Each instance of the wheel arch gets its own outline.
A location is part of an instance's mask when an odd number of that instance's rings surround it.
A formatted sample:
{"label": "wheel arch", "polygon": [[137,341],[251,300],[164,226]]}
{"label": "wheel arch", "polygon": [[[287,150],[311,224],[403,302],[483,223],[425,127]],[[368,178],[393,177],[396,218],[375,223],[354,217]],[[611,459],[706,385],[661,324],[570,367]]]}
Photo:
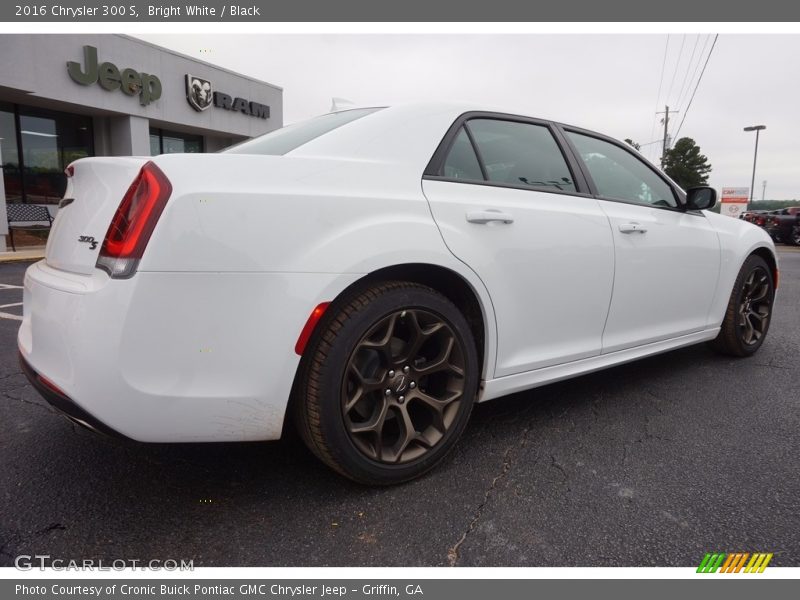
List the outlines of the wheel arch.
{"label": "wheel arch", "polygon": [[[492,378],[496,349],[495,318],[491,302],[484,290],[485,296],[462,274],[448,267],[432,263],[411,262],[386,266],[371,271],[344,288],[332,300],[327,312],[361,289],[375,283],[395,280],[412,282],[430,287],[443,295],[456,305],[467,320],[476,343],[476,348],[481,366],[481,381]],[[304,371],[308,356],[307,352],[301,358],[295,372],[289,406],[284,419],[284,433],[290,425],[292,410],[297,400],[298,381]],[[311,337],[312,342],[323,321],[320,321]],[[481,383],[476,401],[480,399],[482,388]]]}
{"label": "wheel arch", "polygon": [[412,282],[430,287],[443,295],[456,305],[467,320],[475,341],[482,375],[481,380],[489,376],[489,365],[487,359],[491,354],[488,347],[487,324],[491,312],[487,310],[477,291],[462,275],[444,266],[427,263],[407,263],[389,266],[373,271],[349,286],[340,296],[352,289],[380,281],[399,280]]}
{"label": "wheel arch", "polygon": [[769,266],[773,276],[774,287],[777,291],[779,283],[779,272],[777,259],[772,250],[765,246],[761,246],[752,250],[748,256],[753,255],[761,257]]}

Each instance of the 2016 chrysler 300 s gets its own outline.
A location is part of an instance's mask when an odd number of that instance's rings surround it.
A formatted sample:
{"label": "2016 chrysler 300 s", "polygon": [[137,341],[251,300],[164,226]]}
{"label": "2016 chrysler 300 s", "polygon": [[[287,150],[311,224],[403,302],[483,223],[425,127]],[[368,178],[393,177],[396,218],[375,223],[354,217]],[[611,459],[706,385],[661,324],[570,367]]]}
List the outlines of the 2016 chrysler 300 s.
{"label": "2016 chrysler 300 s", "polygon": [[705,340],[720,351],[741,357],[755,353],[767,335],[778,274],[773,242],[759,227],[707,211],[717,196],[710,187],[683,191],[627,145],[593,132],[544,120],[451,105],[417,105],[338,111],[249,140],[222,153],[81,159],[68,167],[69,183],[42,261],[27,269],[19,344],[23,368],[42,395],[72,418],[98,430],[148,442],[269,440],[279,438],[285,419],[293,420],[313,453],[339,472],[359,482],[386,484],[414,478],[437,464],[458,441],[474,403]]}

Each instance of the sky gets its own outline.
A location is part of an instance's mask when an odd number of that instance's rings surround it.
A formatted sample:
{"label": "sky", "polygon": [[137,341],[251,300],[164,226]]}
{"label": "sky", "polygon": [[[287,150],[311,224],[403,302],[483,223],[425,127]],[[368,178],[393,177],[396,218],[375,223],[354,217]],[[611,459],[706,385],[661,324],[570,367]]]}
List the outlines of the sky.
{"label": "sky", "polygon": [[800,80],[797,69],[800,34],[719,35],[702,78],[699,78],[714,39],[714,34],[530,34],[380,34],[203,34],[137,35],[142,39],[284,88],[284,120],[286,124],[330,111],[332,97],[344,98],[360,105],[387,105],[419,101],[457,101],[564,122],[642,144],[642,152],[652,161],[660,160],[663,125],[657,112],[670,105],[670,136],[694,138],[712,166],[709,184],[715,187],[750,187],[756,134],[743,132],[745,125],[767,125],[760,135],[754,197],[761,200],[763,181],[767,181],[765,199],[800,199]]}

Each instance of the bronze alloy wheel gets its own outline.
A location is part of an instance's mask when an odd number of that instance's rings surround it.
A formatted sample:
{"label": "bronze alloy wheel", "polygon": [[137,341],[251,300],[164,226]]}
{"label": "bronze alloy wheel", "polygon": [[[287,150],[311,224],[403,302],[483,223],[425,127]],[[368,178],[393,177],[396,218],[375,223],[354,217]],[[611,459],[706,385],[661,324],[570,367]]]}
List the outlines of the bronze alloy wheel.
{"label": "bronze alloy wheel", "polygon": [[401,464],[420,458],[436,446],[443,439],[456,418],[460,403],[464,401],[465,371],[465,353],[456,335],[444,319],[427,310],[416,308],[393,312],[376,323],[359,341],[349,357],[341,388],[341,410],[347,432],[353,444],[366,458],[385,464]]}
{"label": "bronze alloy wheel", "polygon": [[772,269],[763,257],[752,253],[744,262],[735,280],[718,335],[710,344],[713,349],[725,355],[741,357],[750,356],[756,352],[765,340],[769,328],[775,292]]}
{"label": "bronze alloy wheel", "polygon": [[741,298],[738,309],[739,321],[739,332],[743,343],[749,346],[757,344],[766,332],[771,313],[771,308],[773,296],[768,272],[762,266],[757,266],[748,274],[743,283]]}
{"label": "bronze alloy wheel", "polygon": [[466,427],[480,384],[480,360],[474,333],[480,323],[468,321],[461,309],[441,293],[420,283],[398,280],[366,282],[346,292],[329,307],[311,337],[302,359],[292,403],[295,422],[304,441],[314,454],[339,473],[357,482],[372,485],[398,484],[420,476],[441,463],[455,445]]}

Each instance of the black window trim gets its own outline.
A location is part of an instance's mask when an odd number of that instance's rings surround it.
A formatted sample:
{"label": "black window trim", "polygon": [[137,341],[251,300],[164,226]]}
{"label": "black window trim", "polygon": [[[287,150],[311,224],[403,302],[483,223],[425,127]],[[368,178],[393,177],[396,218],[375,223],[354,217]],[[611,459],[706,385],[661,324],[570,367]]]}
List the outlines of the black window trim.
{"label": "black window trim", "polygon": [[[554,122],[525,116],[487,111],[469,111],[459,116],[450,127],[435,151],[423,174],[423,179],[474,185],[478,185],[566,195],[589,198],[593,197],[580,165],[572,151],[568,149],[565,139]],[[571,174],[576,191],[558,190],[549,187],[525,185],[494,181],[488,179],[483,162],[467,123],[475,119],[484,119],[506,121],[542,126],[549,130]],[[483,174],[486,179],[480,180],[446,177],[441,174],[446,158],[462,126],[466,131],[476,155]]]}
{"label": "black window trim", "polygon": [[[685,193],[664,176],[654,165],[636,153],[624,143],[601,133],[573,126],[556,123],[556,129],[559,130],[572,155],[578,162],[581,171],[589,186],[592,195],[595,199],[611,202],[621,203],[699,216],[703,216],[702,211],[687,210]],[[677,206],[663,206],[639,202],[602,195],[598,192],[596,185],[587,167],[581,158],[579,152],[567,134],[571,132],[604,141],[621,149],[639,161],[665,183],[672,192]]]}

